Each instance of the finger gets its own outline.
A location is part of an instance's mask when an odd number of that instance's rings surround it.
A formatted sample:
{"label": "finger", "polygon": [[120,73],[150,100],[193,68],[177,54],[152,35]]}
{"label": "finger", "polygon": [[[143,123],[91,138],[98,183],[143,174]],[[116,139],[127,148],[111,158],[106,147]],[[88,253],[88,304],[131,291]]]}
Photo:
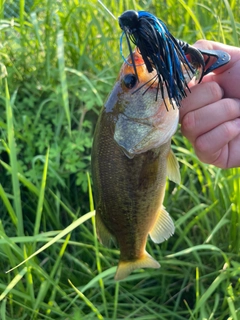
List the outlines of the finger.
{"label": "finger", "polygon": [[239,154],[240,146],[240,134],[234,138],[229,144],[229,154],[227,163],[226,168],[229,168],[240,167],[240,152]]}
{"label": "finger", "polygon": [[229,68],[226,72],[219,74],[211,73],[205,76],[204,77],[202,81],[205,83],[210,81],[210,82],[214,81],[218,83],[224,91],[224,97],[227,98],[227,97],[232,98],[240,98],[240,92],[239,88],[240,78],[240,72],[237,70],[240,70],[240,59],[239,62],[235,64],[235,66],[231,68]]}
{"label": "finger", "polygon": [[189,93],[188,94],[186,98],[182,100],[181,106],[179,110],[180,112],[180,122],[181,122],[183,118],[188,112],[193,111],[202,107],[213,103],[219,100],[223,97],[223,91],[219,85],[215,82],[210,82],[206,83],[201,83],[195,86],[191,87],[191,92]]}
{"label": "finger", "polygon": [[197,137],[228,121],[230,121],[240,117],[240,99],[224,99],[214,103],[190,112],[186,114],[182,120],[181,127],[182,134],[187,137],[190,141],[190,142],[194,143]]}
{"label": "finger", "polygon": [[[240,134],[240,118],[230,121],[224,123],[203,135],[199,136],[196,140],[194,144],[194,148],[196,153],[200,160],[206,163],[212,164],[216,165],[220,167],[227,167],[228,160],[229,154],[226,153],[226,145],[232,140]],[[222,159],[222,155],[223,149],[225,152],[225,159]],[[221,162],[220,160],[221,157]]]}

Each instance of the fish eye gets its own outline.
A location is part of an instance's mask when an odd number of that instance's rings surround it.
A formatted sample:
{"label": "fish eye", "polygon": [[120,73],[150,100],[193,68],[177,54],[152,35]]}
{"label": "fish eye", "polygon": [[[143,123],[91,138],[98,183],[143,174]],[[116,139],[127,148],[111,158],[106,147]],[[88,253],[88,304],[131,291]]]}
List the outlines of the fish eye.
{"label": "fish eye", "polygon": [[137,78],[135,74],[128,74],[124,76],[122,82],[123,80],[123,84],[127,87],[125,88],[131,89],[135,86],[137,82]]}

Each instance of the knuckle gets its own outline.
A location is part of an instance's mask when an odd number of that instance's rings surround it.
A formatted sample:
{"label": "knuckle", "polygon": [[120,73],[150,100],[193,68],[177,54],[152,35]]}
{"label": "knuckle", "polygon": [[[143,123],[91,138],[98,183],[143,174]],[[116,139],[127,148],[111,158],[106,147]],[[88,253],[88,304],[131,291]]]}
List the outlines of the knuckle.
{"label": "knuckle", "polygon": [[203,160],[202,157],[204,155],[208,152],[209,149],[207,141],[204,137],[204,135],[196,139],[194,147],[195,147],[196,154],[197,154],[200,160]]}
{"label": "knuckle", "polygon": [[184,135],[186,135],[194,129],[196,125],[195,114],[194,112],[190,112],[188,113],[183,117],[181,125],[182,127],[182,131]]}
{"label": "knuckle", "polygon": [[228,118],[230,119],[234,119],[235,117],[239,115],[239,113],[240,109],[235,100],[227,98],[223,100],[224,105],[224,109]]}
{"label": "knuckle", "polygon": [[208,44],[206,40],[204,39],[200,39],[196,41],[194,45],[195,46],[199,48],[203,48],[207,49],[209,48],[206,48],[207,43]]}
{"label": "knuckle", "polygon": [[219,86],[217,82],[209,82],[208,85],[208,90],[210,91],[210,95],[212,96],[215,101],[217,101],[221,99],[223,94],[222,91],[221,87]]}
{"label": "knuckle", "polygon": [[226,122],[222,124],[222,129],[224,138],[228,141],[232,136],[233,126],[232,128],[231,122]]}

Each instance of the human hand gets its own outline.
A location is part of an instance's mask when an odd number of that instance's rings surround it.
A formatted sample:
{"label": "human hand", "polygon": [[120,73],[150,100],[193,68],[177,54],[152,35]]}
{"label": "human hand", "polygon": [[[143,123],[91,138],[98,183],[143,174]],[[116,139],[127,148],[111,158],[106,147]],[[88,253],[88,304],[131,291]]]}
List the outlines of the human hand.
{"label": "human hand", "polygon": [[182,132],[192,144],[199,159],[204,162],[222,168],[240,167],[240,49],[215,42],[203,40],[197,42],[194,46],[200,49],[217,50],[221,50],[230,54],[231,58],[230,62],[224,66],[205,76],[204,77],[202,83],[196,85],[191,88],[191,92],[182,102],[182,106],[180,109],[180,119]]}

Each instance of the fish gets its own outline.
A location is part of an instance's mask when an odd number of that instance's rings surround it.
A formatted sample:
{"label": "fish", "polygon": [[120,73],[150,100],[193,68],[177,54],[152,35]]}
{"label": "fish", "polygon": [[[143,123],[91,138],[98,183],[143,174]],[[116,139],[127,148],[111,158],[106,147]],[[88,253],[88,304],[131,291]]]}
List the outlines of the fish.
{"label": "fish", "polygon": [[[93,141],[91,159],[93,188],[96,214],[96,227],[99,240],[105,246],[117,245],[120,250],[119,262],[115,276],[115,281],[123,280],[135,270],[142,268],[159,268],[160,264],[146,251],[146,244],[149,236],[156,243],[161,243],[174,234],[174,222],[163,205],[166,181],[167,177],[176,183],[180,183],[179,165],[176,158],[171,149],[171,139],[177,129],[179,120],[179,111],[177,107],[173,108],[171,103],[165,97],[165,103],[160,92],[155,70],[149,73],[140,52],[136,49],[126,60],[122,66],[114,87],[100,113],[96,126]],[[167,103],[170,108],[165,108]],[[167,88],[161,88],[167,92]]]}

